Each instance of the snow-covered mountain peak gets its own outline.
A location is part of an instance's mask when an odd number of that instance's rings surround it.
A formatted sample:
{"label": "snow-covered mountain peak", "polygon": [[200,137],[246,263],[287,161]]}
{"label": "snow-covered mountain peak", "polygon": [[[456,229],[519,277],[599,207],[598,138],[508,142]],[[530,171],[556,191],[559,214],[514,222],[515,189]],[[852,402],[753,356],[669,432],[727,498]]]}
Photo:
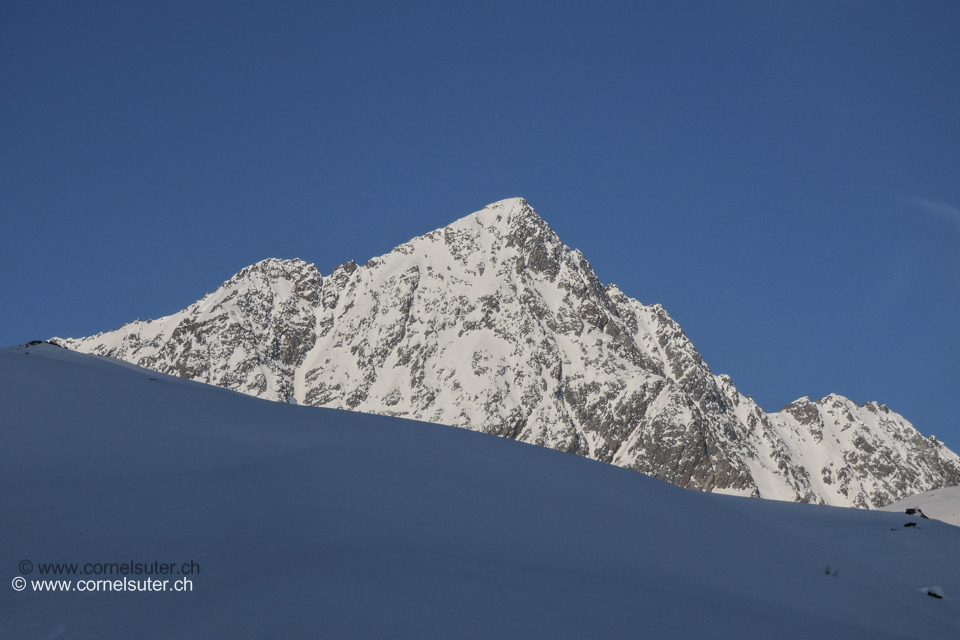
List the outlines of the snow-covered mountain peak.
{"label": "snow-covered mountain peak", "polygon": [[533,227],[547,227],[546,223],[527,202],[524,198],[517,197],[502,200],[491,204],[478,211],[464,217],[454,222],[449,226],[475,224],[502,237],[521,229]]}
{"label": "snow-covered mountain peak", "polygon": [[960,483],[960,458],[922,437],[907,421],[873,403],[861,407],[841,396],[798,400],[770,415],[737,390],[729,376],[714,376],[688,337],[661,305],[644,305],[613,285],[603,286],[581,252],[569,248],[523,198],[501,200],[359,265],[350,260],[323,277],[306,261],[267,259],[243,270],[216,291],[179,313],[146,325],[137,321],[114,332],[59,344],[275,400],[415,418],[487,432],[566,451],[640,471],[681,486],[785,499],[869,506],[938,486]]}
{"label": "snow-covered mountain peak", "polygon": [[554,278],[559,271],[559,262],[571,252],[548,225],[523,198],[511,198],[494,203],[479,211],[459,219],[444,227],[410,240],[384,256],[373,259],[363,266],[380,267],[396,254],[409,256],[413,259],[402,262],[408,267],[416,266],[420,269],[431,269],[437,266],[453,268],[457,264],[481,275],[487,267],[509,262],[517,275],[529,269],[534,273],[548,273]]}
{"label": "snow-covered mountain peak", "polygon": [[804,396],[785,406],[779,411],[791,414],[800,424],[809,424],[818,419],[819,413],[817,409],[816,403],[807,396]]}
{"label": "snow-covered mountain peak", "polygon": [[273,258],[267,258],[243,269],[217,290],[232,296],[241,291],[269,290],[273,295],[285,300],[294,295],[308,300],[312,299],[320,285],[322,277],[316,267],[298,258],[288,260]]}
{"label": "snow-covered mountain peak", "polygon": [[232,278],[228,282],[240,281],[246,278],[259,277],[272,281],[287,279],[290,273],[297,273],[316,272],[316,266],[298,258],[290,259],[267,258],[242,269]]}

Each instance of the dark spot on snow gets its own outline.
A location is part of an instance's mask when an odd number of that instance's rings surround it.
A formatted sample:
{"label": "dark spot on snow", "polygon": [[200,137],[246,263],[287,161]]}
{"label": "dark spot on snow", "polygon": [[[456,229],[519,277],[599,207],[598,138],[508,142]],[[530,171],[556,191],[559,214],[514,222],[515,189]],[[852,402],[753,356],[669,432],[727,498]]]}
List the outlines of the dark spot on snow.
{"label": "dark spot on snow", "polygon": [[36,341],[31,341],[27,343],[27,346],[33,346],[38,345],[43,343],[43,341],[35,340]]}
{"label": "dark spot on snow", "polygon": [[910,527],[916,527],[917,525],[917,523],[909,522],[911,523],[906,523],[904,526],[905,528]]}
{"label": "dark spot on snow", "polygon": [[939,599],[943,599],[943,596],[933,592],[932,590],[928,590],[926,594],[929,596]]}

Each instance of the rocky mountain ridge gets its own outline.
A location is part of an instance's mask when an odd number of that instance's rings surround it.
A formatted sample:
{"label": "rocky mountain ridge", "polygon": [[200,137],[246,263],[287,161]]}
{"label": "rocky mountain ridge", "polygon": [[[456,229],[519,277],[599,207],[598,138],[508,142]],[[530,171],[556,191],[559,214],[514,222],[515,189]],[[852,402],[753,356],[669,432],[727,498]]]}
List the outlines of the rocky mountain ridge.
{"label": "rocky mountain ridge", "polygon": [[877,507],[921,491],[960,484],[960,458],[933,437],[923,438],[905,418],[874,402],[860,406],[841,396],[799,400],[770,415],[738,391],[729,377],[714,375],[682,330],[660,305],[644,305],[610,285],[602,285],[582,253],[567,247],[523,199],[503,200],[359,265],[348,261],[326,277],[305,261],[268,259],[244,269],[214,292],[176,314],[86,338],[52,340],[64,347],[114,358],[269,399],[413,418],[481,431],[574,453],[642,472],[691,489],[859,507]]}

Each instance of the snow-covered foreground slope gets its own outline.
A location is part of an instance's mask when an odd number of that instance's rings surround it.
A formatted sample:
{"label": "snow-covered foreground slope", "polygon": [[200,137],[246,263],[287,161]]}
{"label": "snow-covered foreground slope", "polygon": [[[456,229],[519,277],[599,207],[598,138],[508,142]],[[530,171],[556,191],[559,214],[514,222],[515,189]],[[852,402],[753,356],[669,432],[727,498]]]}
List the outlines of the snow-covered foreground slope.
{"label": "snow-covered foreground slope", "polygon": [[301,260],[266,260],[246,268],[214,292],[176,314],[156,320],[138,321],[90,338],[57,340],[71,349],[125,360],[148,368],[274,400],[419,419],[508,437],[615,464],[688,488],[778,499],[863,507],[879,506],[928,489],[960,484],[960,458],[933,437],[924,438],[906,419],[876,402],[860,405],[836,395],[813,402],[804,397],[775,414],[767,414],[725,376],[715,376],[677,323],[658,305],[645,306],[612,285],[602,286],[583,254],[566,246],[522,198],[500,201],[363,264],[345,263],[326,276]]}
{"label": "snow-covered foreground slope", "polygon": [[[522,638],[945,638],[960,635],[960,529],[943,523],[880,512],[740,498],[690,491],[588,459],[464,430],[382,416],[275,403],[44,345],[0,350],[0,518],[5,589],[0,602],[0,637],[7,638]],[[41,563],[148,564],[171,564],[167,592],[35,592]],[[59,575],[59,579],[95,588],[97,575]],[[171,589],[189,568],[190,592]],[[18,575],[27,579],[23,592],[10,587]],[[945,598],[925,595],[935,585]],[[121,577],[142,584],[143,575]]]}
{"label": "snow-covered foreground slope", "polygon": [[886,511],[904,513],[906,509],[919,508],[927,517],[943,521],[960,527],[960,487],[950,487],[921,493],[899,501],[882,508]]}

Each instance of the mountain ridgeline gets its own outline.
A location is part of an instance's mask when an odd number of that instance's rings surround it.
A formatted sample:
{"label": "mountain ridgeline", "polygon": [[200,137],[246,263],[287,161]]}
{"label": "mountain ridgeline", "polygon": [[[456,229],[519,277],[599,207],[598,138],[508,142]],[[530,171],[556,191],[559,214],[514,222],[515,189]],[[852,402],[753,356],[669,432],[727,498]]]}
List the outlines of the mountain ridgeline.
{"label": "mountain ridgeline", "polygon": [[925,438],[899,414],[871,401],[861,406],[836,394],[814,401],[803,397],[775,413],[767,413],[737,390],[729,376],[715,376],[676,322],[658,305],[648,306],[599,281],[583,254],[566,246],[523,199],[504,200],[359,265],[348,261],[326,277],[302,260],[267,259],[242,270],[214,292],[176,314],[156,320],[138,321],[89,338],[51,340],[70,349],[125,360],[145,367],[272,400],[411,418],[461,427],[561,450],[628,468],[692,489],[863,508],[878,507],[922,491],[960,484],[960,458],[933,437]]}

